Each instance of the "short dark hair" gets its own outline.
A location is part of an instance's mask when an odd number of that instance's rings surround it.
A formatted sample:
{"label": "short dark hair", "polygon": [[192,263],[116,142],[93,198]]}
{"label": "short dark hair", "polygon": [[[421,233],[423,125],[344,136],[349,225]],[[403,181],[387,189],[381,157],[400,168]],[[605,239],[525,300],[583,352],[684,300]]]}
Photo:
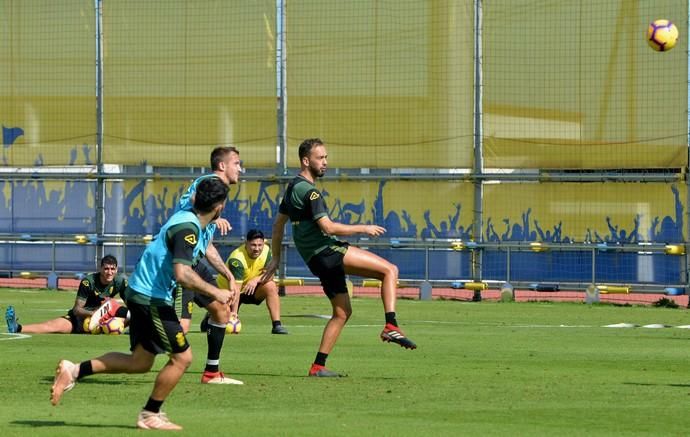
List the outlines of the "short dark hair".
{"label": "short dark hair", "polygon": [[209,177],[201,180],[196,189],[194,199],[194,209],[199,212],[204,213],[210,212],[217,204],[226,200],[229,189],[227,185],[218,177]]}
{"label": "short dark hair", "polygon": [[219,164],[224,161],[227,156],[232,153],[239,155],[239,151],[236,147],[232,146],[221,146],[215,148],[212,152],[210,158],[210,162],[212,171],[215,171],[219,169]]}
{"label": "short dark hair", "polygon": [[307,139],[302,142],[299,146],[298,152],[300,161],[305,157],[308,157],[313,147],[321,145],[325,145],[324,144],[321,139],[317,138],[310,138],[312,139]]}
{"label": "short dark hair", "polygon": [[100,264],[101,266],[108,265],[113,265],[117,266],[118,264],[117,259],[112,255],[105,255],[101,260]]}
{"label": "short dark hair", "polygon": [[262,231],[257,229],[253,229],[249,230],[246,236],[246,241],[251,241],[258,238],[265,239],[264,235]]}

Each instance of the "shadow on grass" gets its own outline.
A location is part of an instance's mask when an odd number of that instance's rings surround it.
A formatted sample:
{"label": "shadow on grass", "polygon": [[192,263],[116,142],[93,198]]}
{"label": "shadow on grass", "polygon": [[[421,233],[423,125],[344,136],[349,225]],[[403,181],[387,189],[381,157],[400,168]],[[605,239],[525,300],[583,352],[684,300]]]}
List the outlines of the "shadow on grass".
{"label": "shadow on grass", "polygon": [[689,384],[667,383],[651,383],[631,382],[626,382],[622,383],[625,385],[646,386],[662,386],[671,387],[686,388],[690,388],[690,382]]}
{"label": "shadow on grass", "polygon": [[[242,379],[241,377],[276,377],[283,378],[306,379],[315,380],[332,379],[336,380],[341,379],[353,379],[353,377],[346,375],[340,378],[319,378],[309,377],[306,373],[302,374],[269,373],[249,372],[228,372],[226,376],[230,377]],[[357,380],[397,380],[401,379],[400,377],[364,376],[358,376]],[[204,371],[186,371],[186,375],[192,375],[196,374],[201,375]],[[246,379],[244,383],[247,383]]]}
{"label": "shadow on grass", "polygon": [[[79,380],[77,385],[87,385],[91,384],[117,386],[122,385],[145,384],[150,385],[154,382],[155,376],[150,379],[152,380],[145,380],[140,381],[136,380],[128,379],[126,381],[108,380],[100,379],[96,376],[97,377],[91,377],[91,376],[84,379]],[[42,383],[45,384],[52,385],[54,381],[54,377],[42,377]]]}
{"label": "shadow on grass", "polygon": [[[226,372],[227,377],[248,376],[269,377],[292,378],[299,378],[306,377],[306,374],[302,375],[293,374],[277,373],[269,373],[247,372],[231,372]],[[184,375],[200,375],[204,373],[203,371],[187,371]]]}
{"label": "shadow on grass", "polygon": [[11,424],[21,426],[36,428],[63,427],[67,426],[71,427],[92,428],[113,428],[132,429],[136,429],[136,426],[132,425],[103,424],[83,423],[45,420],[16,420],[9,423]]}

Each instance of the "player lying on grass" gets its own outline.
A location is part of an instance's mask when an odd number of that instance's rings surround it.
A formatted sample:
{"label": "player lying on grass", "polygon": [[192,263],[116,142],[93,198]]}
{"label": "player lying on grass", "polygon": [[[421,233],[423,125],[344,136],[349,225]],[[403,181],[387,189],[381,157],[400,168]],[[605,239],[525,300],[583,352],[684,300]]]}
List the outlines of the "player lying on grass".
{"label": "player lying on grass", "polygon": [[136,426],[143,429],[179,430],[183,428],[172,422],[161,410],[161,406],[180,380],[192,361],[192,351],[175,312],[173,295],[178,283],[212,297],[222,304],[227,305],[234,296],[230,290],[220,289],[204,281],[193,271],[192,266],[198,261],[210,241],[204,229],[220,216],[227,198],[228,186],[218,178],[208,178],[199,183],[194,201],[194,211],[178,211],[164,224],[156,238],[145,249],[131,277],[125,295],[131,315],[130,326],[130,354],[111,352],[96,358],[76,363],[63,359],[57,364],[56,375],[51,390],[51,403],[56,406],[64,393],[72,389],[79,379],[98,373],[146,373],[152,368],[157,354],[168,354],[169,360],[158,373],[150,397],[137,418]]}
{"label": "player lying on grass", "polygon": [[[73,308],[69,310],[65,316],[39,323],[22,325],[13,306],[8,307],[5,314],[9,333],[72,333],[77,334],[90,333],[89,328],[85,329],[84,321],[89,318],[103,305],[106,300],[122,295],[127,286],[127,278],[122,274],[118,274],[118,266],[117,259],[111,255],[105,255],[101,261],[99,271],[86,276],[81,280]],[[115,316],[128,319],[128,312],[126,307],[115,304],[114,300],[109,312],[101,319],[96,322],[103,322],[108,318]]]}

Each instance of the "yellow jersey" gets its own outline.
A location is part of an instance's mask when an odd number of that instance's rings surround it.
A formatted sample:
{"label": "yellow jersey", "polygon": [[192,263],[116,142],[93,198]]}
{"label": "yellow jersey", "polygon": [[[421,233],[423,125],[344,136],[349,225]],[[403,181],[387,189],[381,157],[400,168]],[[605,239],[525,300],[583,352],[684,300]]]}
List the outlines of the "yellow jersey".
{"label": "yellow jersey", "polygon": [[[239,287],[246,281],[261,275],[263,270],[272,257],[272,252],[269,246],[265,243],[261,253],[256,259],[252,259],[249,255],[244,244],[232,252],[226,261],[226,264],[233,275]],[[216,281],[219,288],[227,289],[229,285],[227,279],[222,275],[218,275]]]}

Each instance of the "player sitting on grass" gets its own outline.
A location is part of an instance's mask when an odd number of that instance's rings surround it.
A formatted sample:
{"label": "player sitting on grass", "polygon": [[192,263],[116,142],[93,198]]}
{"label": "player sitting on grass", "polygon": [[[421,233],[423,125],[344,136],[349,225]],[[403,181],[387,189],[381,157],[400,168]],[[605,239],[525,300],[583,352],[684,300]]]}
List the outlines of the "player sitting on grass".
{"label": "player sitting on grass", "polygon": [[[9,333],[72,333],[77,334],[90,333],[89,329],[84,329],[84,320],[89,318],[103,305],[105,301],[118,295],[122,296],[127,286],[127,280],[125,276],[118,273],[118,264],[116,258],[111,255],[105,255],[101,261],[99,271],[85,276],[80,283],[74,305],[65,316],[39,323],[22,325],[18,323],[18,317],[13,306],[8,307],[5,314]],[[128,319],[128,312],[126,307],[118,305],[112,305],[111,312],[106,315],[102,321],[113,316]]]}

